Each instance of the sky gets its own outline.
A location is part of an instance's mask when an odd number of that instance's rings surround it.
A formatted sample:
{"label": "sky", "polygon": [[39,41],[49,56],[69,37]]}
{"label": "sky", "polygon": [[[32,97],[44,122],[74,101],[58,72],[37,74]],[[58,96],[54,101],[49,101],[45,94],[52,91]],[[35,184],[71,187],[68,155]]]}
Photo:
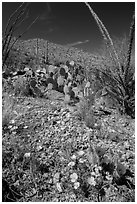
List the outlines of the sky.
{"label": "sky", "polygon": [[[78,48],[91,53],[95,50],[100,48],[103,40],[102,36],[96,23],[86,5],[82,2],[32,2],[28,4],[27,10],[25,14],[26,19],[18,29],[15,33],[15,36],[23,32],[32,21],[38,16],[39,16],[38,20],[34,23],[30,29],[22,36],[22,39],[28,39],[39,38],[44,39],[57,44],[71,46]],[[91,7],[102,21],[108,30],[111,37],[115,37],[119,38],[125,35],[129,35],[129,30],[135,8],[135,2],[90,2]],[[4,32],[4,30],[8,20],[13,11],[22,3],[20,2],[2,2],[2,28]]]}

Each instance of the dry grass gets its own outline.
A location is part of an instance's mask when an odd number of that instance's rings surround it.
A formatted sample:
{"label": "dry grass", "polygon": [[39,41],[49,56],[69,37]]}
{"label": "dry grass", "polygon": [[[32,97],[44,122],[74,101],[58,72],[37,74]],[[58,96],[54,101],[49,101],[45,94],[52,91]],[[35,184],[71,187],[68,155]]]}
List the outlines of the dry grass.
{"label": "dry grass", "polygon": [[13,82],[14,90],[15,95],[27,96],[29,93],[29,87],[27,87],[27,82],[24,77],[18,77],[20,78],[16,79],[14,83]]}
{"label": "dry grass", "polygon": [[13,119],[14,115],[14,107],[16,103],[15,101],[9,94],[5,93],[3,95],[2,113],[2,126],[3,128],[9,125],[10,120]]}

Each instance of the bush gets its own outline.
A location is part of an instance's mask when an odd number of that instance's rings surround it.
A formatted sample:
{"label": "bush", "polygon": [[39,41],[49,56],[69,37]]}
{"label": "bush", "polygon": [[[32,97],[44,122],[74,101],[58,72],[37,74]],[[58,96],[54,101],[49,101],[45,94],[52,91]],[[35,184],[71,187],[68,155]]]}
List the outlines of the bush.
{"label": "bush", "polygon": [[[121,114],[126,114],[132,117],[133,118],[135,118],[135,80],[134,65],[132,65],[131,57],[135,30],[135,16],[133,13],[133,18],[131,24],[129,35],[128,43],[127,46],[120,46],[123,49],[121,50],[122,54],[119,51],[119,46],[117,46],[113,42],[107,30],[104,25],[95,12],[94,12],[89,3],[85,3],[96,22],[98,26],[105,41],[107,50],[109,51],[110,56],[110,60],[105,60],[105,62],[107,61],[105,70],[98,70],[100,80],[107,79],[105,83],[105,86],[108,91],[108,92],[112,98],[116,98],[118,103],[120,106],[119,111],[120,109]],[[125,47],[127,47],[126,51]]]}
{"label": "bush", "polygon": [[82,98],[84,99],[80,100],[79,104],[77,105],[78,107],[77,115],[78,119],[83,120],[85,122],[86,126],[93,129],[97,127],[96,125],[97,121],[97,118],[94,113],[93,106],[91,105],[94,105],[90,102],[93,100],[87,99]]}
{"label": "bush", "polygon": [[8,126],[10,121],[13,117],[14,115],[13,111],[15,103],[14,99],[9,96],[9,94],[5,93],[4,95],[3,93],[3,97],[2,112],[2,126],[3,128]]}
{"label": "bush", "polygon": [[14,82],[13,85],[14,89],[14,93],[15,95],[28,96],[32,96],[33,94],[31,90],[30,89],[29,83],[28,83],[27,79],[22,76],[18,77]]}

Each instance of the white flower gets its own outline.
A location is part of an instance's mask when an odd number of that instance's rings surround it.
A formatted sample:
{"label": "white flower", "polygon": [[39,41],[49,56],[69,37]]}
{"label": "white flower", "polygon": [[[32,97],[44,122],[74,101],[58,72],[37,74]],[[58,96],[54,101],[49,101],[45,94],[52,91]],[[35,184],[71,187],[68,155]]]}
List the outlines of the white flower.
{"label": "white flower", "polygon": [[108,172],[106,175],[106,179],[111,182],[112,182],[113,178]]}
{"label": "white flower", "polygon": [[31,153],[25,153],[24,156],[25,157],[27,158],[30,157]]}
{"label": "white flower", "polygon": [[75,173],[74,173],[70,175],[71,182],[73,182],[73,183],[78,179],[78,175]]}
{"label": "white flower", "polygon": [[80,158],[79,161],[79,163],[84,163],[84,159]]}
{"label": "white flower", "polygon": [[95,169],[95,173],[98,174],[99,174],[99,170],[97,166]]}
{"label": "white flower", "polygon": [[79,182],[75,182],[74,184],[74,188],[77,189],[80,185],[80,183]]}
{"label": "white flower", "polygon": [[74,163],[73,161],[69,163],[68,166],[72,166],[71,167],[75,166],[75,161]]}
{"label": "white flower", "polygon": [[44,148],[40,145],[38,146],[37,146],[36,150],[37,148],[37,152],[38,151],[42,150]]}
{"label": "white flower", "polygon": [[92,177],[96,176],[96,173],[95,172],[91,172],[91,176],[94,176]]}
{"label": "white flower", "polygon": [[89,184],[95,186],[96,185],[95,178],[91,176],[92,177],[89,177],[87,181],[88,181]]}
{"label": "white flower", "polygon": [[17,126],[13,126],[11,130],[15,130],[19,128]]}
{"label": "white flower", "polygon": [[75,62],[73,61],[72,61],[68,63],[72,66],[74,66]]}
{"label": "white flower", "polygon": [[56,186],[58,191],[61,192],[62,192],[61,184],[59,183],[57,183]]}
{"label": "white flower", "polygon": [[71,157],[72,160],[75,160],[76,158],[75,154],[74,156],[73,154]]}
{"label": "white flower", "polygon": [[103,170],[102,169],[102,167],[100,166],[98,166],[99,171]]}
{"label": "white flower", "polygon": [[55,174],[53,178],[53,182],[56,183],[59,181],[60,175],[58,172],[56,173]]}
{"label": "white flower", "polygon": [[13,131],[12,134],[14,134],[14,135],[18,132]]}
{"label": "white flower", "polygon": [[11,124],[15,123],[15,120],[11,120],[10,123],[13,123]]}
{"label": "white flower", "polygon": [[80,150],[77,154],[80,156],[82,156],[84,153],[84,151]]}

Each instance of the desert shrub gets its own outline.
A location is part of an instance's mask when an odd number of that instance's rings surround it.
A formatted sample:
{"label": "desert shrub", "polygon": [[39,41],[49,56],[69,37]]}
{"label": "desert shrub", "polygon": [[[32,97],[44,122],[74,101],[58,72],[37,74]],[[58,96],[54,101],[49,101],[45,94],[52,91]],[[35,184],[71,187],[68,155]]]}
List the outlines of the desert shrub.
{"label": "desert shrub", "polygon": [[3,33],[2,40],[2,66],[4,66],[6,64],[12,49],[13,49],[14,45],[17,43],[18,39],[22,37],[30,28],[33,24],[37,21],[38,17],[35,18],[33,22],[29,25],[27,27],[23,32],[17,35],[17,37],[13,37],[15,34],[15,32],[27,18],[26,13],[27,11],[28,13],[28,5],[30,4],[25,4],[24,2],[12,13],[11,14],[7,22],[7,24]]}
{"label": "desert shrub", "polygon": [[9,93],[13,93],[13,87],[12,80],[11,79],[7,80],[3,78],[2,81],[2,92],[5,93],[5,92],[11,94]]}
{"label": "desert shrub", "polygon": [[[131,61],[132,50],[134,37],[135,27],[135,15],[133,15],[132,23],[131,24],[129,36],[128,40],[127,49],[122,51],[125,54],[122,54],[118,52],[119,46],[114,46],[114,44],[107,30],[102,22],[96,14],[91,7],[89,3],[86,3],[86,6],[89,8],[90,12],[94,18],[101,32],[106,44],[107,49],[109,52],[110,56],[110,60],[108,64],[106,64],[106,69],[102,70],[99,71],[100,75],[100,80],[105,79],[105,86],[111,96],[111,97],[116,98],[120,106],[119,110],[120,110],[121,114],[126,114],[132,117],[133,119],[135,116],[135,83],[134,66]],[[121,58],[120,59],[121,56],[125,56]]]}
{"label": "desert shrub", "polygon": [[85,98],[87,99],[83,98],[82,98],[79,103],[80,104],[77,104],[78,109],[77,114],[78,119],[85,121],[86,126],[90,128],[94,128],[94,126],[96,122],[96,118],[94,114],[92,106],[93,104],[91,102],[92,100]]}
{"label": "desert shrub", "polygon": [[2,127],[4,128],[8,126],[10,121],[13,117],[14,115],[13,111],[15,103],[16,103],[14,99],[7,93],[3,93],[3,97],[2,112]]}
{"label": "desert shrub", "polygon": [[21,77],[17,77],[19,78],[15,80],[13,84],[14,90],[14,94],[17,95],[28,96],[32,95],[29,84],[27,80],[27,78],[26,80],[23,76],[19,76]]}

